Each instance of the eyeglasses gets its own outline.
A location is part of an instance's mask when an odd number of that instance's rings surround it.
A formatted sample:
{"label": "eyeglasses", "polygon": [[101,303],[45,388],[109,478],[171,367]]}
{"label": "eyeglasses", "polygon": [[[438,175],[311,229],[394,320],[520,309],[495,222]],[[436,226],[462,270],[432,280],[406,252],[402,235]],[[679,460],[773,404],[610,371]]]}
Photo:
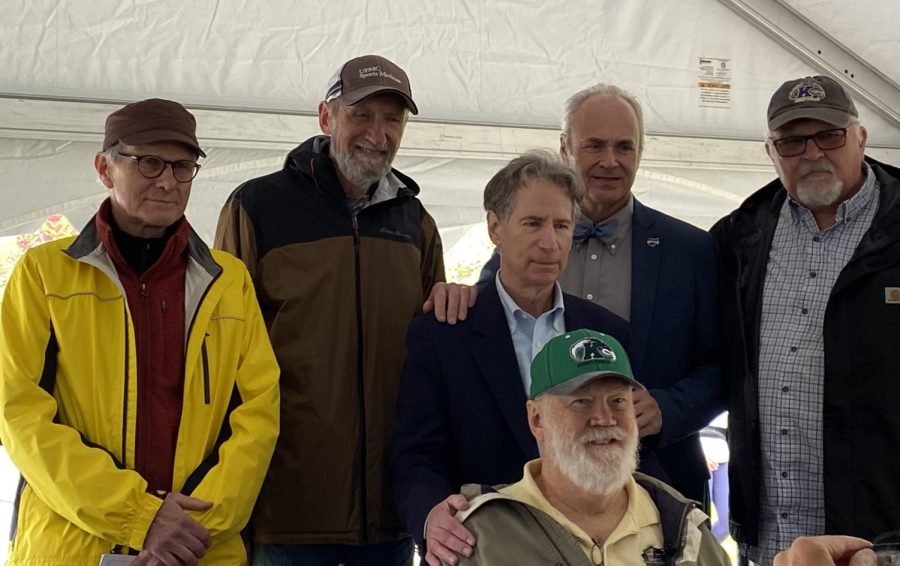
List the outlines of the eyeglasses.
{"label": "eyeglasses", "polygon": [[167,165],[171,166],[174,178],[180,182],[189,182],[195,177],[201,166],[194,161],[188,160],[179,160],[171,161],[165,160],[158,156],[152,155],[141,155],[141,156],[118,153],[119,156],[131,159],[136,161],[138,170],[145,178],[151,179],[159,177],[164,171]]}
{"label": "eyeglasses", "polygon": [[800,155],[805,152],[809,140],[812,140],[820,150],[831,150],[840,148],[845,146],[847,135],[847,128],[839,128],[835,129],[824,130],[811,135],[791,136],[781,138],[771,141],[780,157],[792,157]]}

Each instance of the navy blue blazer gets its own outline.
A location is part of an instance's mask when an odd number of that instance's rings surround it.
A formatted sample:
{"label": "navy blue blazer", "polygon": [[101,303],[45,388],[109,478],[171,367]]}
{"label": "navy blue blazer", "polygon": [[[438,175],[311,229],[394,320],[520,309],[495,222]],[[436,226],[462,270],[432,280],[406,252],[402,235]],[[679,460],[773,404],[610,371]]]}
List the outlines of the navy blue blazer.
{"label": "navy blue blazer", "polygon": [[[660,434],[643,438],[640,470],[669,483],[687,497],[706,502],[708,471],[697,432],[725,409],[724,389],[718,356],[717,287],[714,242],[707,232],[644,205],[635,198],[632,222],[632,274],[628,353],[635,376],[650,390],[660,407],[664,420]],[[478,283],[490,280],[499,266],[499,256],[495,253],[482,270]]]}
{"label": "navy blue blazer", "polygon": [[[398,396],[392,462],[396,503],[401,517],[421,548],[425,519],[432,508],[466,483],[501,484],[521,480],[525,462],[538,457],[537,445],[527,424],[526,398],[508,325],[494,281],[480,290],[477,303],[469,312],[466,320],[453,325],[438,322],[433,315],[420,316],[411,323],[407,337],[407,354]],[[566,329],[590,328],[608,333],[627,344],[627,322],[605,309],[576,297],[563,294]]]}
{"label": "navy blue blazer", "polygon": [[659,405],[663,416],[662,430],[660,434],[642,439],[645,454],[652,450],[668,476],[670,484],[688,497],[701,501],[706,501],[708,470],[697,432],[724,410],[725,404],[721,369],[718,358],[717,283],[714,243],[710,233],[643,205],[635,198],[632,225],[632,271],[629,356],[635,376],[646,386]]}

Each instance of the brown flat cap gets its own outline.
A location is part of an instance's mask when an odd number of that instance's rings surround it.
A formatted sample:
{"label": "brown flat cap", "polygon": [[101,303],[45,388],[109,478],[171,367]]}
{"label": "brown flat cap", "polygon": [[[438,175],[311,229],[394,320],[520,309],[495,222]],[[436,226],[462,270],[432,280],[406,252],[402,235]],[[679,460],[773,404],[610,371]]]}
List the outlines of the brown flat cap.
{"label": "brown flat cap", "polygon": [[412,114],[418,114],[417,107],[411,96],[411,89],[407,74],[398,66],[384,57],[373,55],[366,55],[352,59],[341,66],[329,82],[325,97],[325,103],[336,99],[344,105],[353,105],[372,95],[387,92],[395,93],[401,96]]}
{"label": "brown flat cap", "polygon": [[130,145],[135,145],[160,142],[173,142],[185,144],[196,151],[201,157],[207,157],[196,139],[196,121],[193,115],[177,102],[155,98],[136,102],[127,105],[109,115],[106,120],[102,151],[106,150],[119,142]]}

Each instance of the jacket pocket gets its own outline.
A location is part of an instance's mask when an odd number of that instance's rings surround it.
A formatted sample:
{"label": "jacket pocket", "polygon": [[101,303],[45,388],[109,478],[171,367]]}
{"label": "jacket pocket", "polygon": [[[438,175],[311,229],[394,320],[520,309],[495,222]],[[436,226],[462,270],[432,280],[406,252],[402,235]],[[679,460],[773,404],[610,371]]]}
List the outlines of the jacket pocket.
{"label": "jacket pocket", "polygon": [[210,334],[205,334],[201,349],[203,376],[204,404],[209,405],[211,404],[210,387],[209,357],[207,346],[207,339]]}

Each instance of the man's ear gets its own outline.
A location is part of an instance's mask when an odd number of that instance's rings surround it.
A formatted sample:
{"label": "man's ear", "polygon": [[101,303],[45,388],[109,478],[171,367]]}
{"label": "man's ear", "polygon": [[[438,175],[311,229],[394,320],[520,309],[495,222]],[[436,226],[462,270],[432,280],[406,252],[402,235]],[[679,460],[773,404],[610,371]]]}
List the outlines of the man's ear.
{"label": "man's ear", "polygon": [[501,223],[498,216],[492,211],[488,211],[486,217],[486,221],[490,238],[493,244],[499,248],[501,244],[501,239],[499,229]]}
{"label": "man's ear", "polygon": [[773,149],[771,142],[767,140],[764,144],[765,149],[766,153],[770,160],[774,162],[774,158],[772,153]]}
{"label": "man's ear", "polygon": [[559,149],[559,156],[563,162],[568,163],[569,157],[569,150],[567,144],[566,135],[565,133],[561,133],[559,138],[560,142]]}
{"label": "man's ear", "polygon": [[330,123],[330,112],[327,103],[321,100],[318,107],[318,114],[320,130],[327,135],[332,135]]}
{"label": "man's ear", "polygon": [[109,174],[109,169],[110,165],[107,156],[103,153],[98,152],[94,158],[94,167],[102,184],[109,189],[113,189],[113,182]]}
{"label": "man's ear", "polygon": [[858,134],[860,142],[860,147],[864,154],[867,140],[867,131],[865,127],[859,124],[858,129]]}
{"label": "man's ear", "polygon": [[490,239],[495,246],[499,247],[502,239],[499,232],[500,225],[501,223],[498,216],[492,211],[487,211],[486,220]]}
{"label": "man's ear", "polygon": [[544,431],[541,410],[541,403],[534,400],[527,400],[526,405],[528,424],[532,434],[539,443],[543,443],[544,439]]}

